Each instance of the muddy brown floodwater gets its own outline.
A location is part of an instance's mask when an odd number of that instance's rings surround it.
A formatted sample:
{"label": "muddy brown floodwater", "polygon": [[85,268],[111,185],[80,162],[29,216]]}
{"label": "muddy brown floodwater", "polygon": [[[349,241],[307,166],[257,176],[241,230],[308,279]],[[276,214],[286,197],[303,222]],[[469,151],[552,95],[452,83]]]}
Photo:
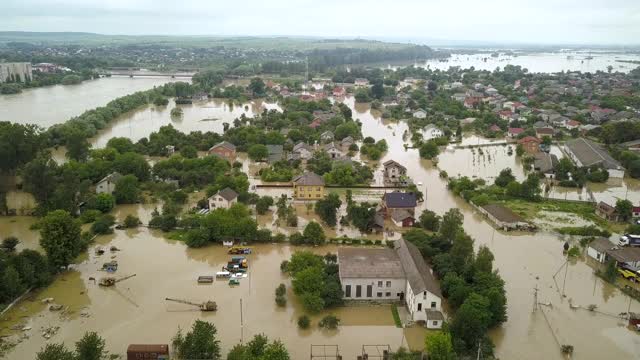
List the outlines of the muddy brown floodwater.
{"label": "muddy brown floodwater", "polygon": [[[293,251],[304,249],[283,245],[253,245],[254,253],[249,256],[249,275],[236,287],[230,288],[225,281],[217,281],[210,285],[197,285],[196,280],[199,275],[213,275],[230,259],[225,248],[218,245],[200,249],[188,249],[183,243],[164,240],[161,233],[144,228],[136,230],[116,231],[113,235],[101,236],[89,250],[88,258],[58,278],[52,286],[37,293],[31,299],[22,302],[3,317],[3,335],[9,334],[6,328],[18,324],[30,326],[29,338],[20,343],[7,358],[12,359],[31,359],[35,351],[47,342],[40,334],[40,329],[60,325],[60,330],[50,341],[63,341],[70,345],[86,331],[97,330],[106,339],[110,352],[122,354],[129,343],[168,343],[179,327],[188,328],[196,318],[216,323],[224,352],[242,339],[250,339],[254,334],[264,333],[273,338],[280,338],[286,343],[295,359],[306,358],[311,344],[339,344],[341,353],[348,358],[354,358],[363,344],[388,344],[395,348],[402,344],[421,349],[424,335],[423,329],[400,329],[395,327],[389,306],[362,307],[358,306],[340,308],[330,312],[341,318],[341,327],[336,331],[322,331],[315,326],[309,330],[298,330],[296,321],[303,311],[289,288],[287,306],[279,309],[274,301],[274,289],[280,283],[285,283],[290,289],[290,280],[279,271],[280,262],[289,258]],[[111,288],[102,288],[87,279],[92,276],[98,279],[105,274],[96,270],[113,257],[120,263],[116,277],[137,274],[132,278],[121,282]],[[190,306],[164,301],[165,297],[182,298],[198,302],[211,299],[217,302],[219,309],[216,313],[201,313]],[[135,213],[143,219],[149,218],[153,205],[118,207],[114,214],[120,221],[128,214]],[[68,308],[63,315],[45,310],[41,300],[49,297]],[[122,251],[101,256],[94,255],[93,249],[98,246],[109,247],[113,245]],[[336,251],[335,247],[326,246],[309,249],[319,254]],[[316,325],[321,314],[311,318]],[[243,324],[241,321],[241,300]]]}
{"label": "muddy brown floodwater", "polygon": [[[96,271],[111,255],[95,258],[91,250],[74,269],[34,296],[34,301],[24,301],[4,316],[1,324],[3,334],[16,333],[6,330],[17,323],[28,322],[32,327],[29,338],[20,344],[8,356],[9,360],[30,358],[45,342],[38,332],[41,327],[58,325],[62,328],[51,340],[73,344],[86,330],[97,330],[104,336],[111,351],[121,354],[129,342],[169,342],[178,326],[186,328],[197,318],[213,321],[217,326],[225,351],[240,340],[261,332],[284,341],[296,359],[308,357],[310,344],[339,344],[344,358],[354,358],[362,344],[381,343],[395,347],[408,343],[413,348],[421,348],[426,330],[416,328],[402,330],[394,327],[389,307],[346,307],[335,310],[344,323],[336,333],[317,330],[298,331],[295,320],[302,312],[291,292],[286,309],[277,308],[274,302],[274,289],[280,282],[290,284],[279,272],[279,263],[298,248],[285,245],[259,245],[250,257],[250,274],[237,288],[229,288],[224,281],[205,286],[196,285],[196,276],[216,272],[228,258],[221,247],[214,246],[202,249],[188,249],[181,243],[164,239],[161,233],[144,229],[121,231],[98,238],[96,245],[122,247],[115,255],[120,265],[118,276],[136,273],[135,277],[117,284],[115,288],[100,289],[88,277],[103,275]],[[610,315],[628,311],[640,312],[640,304],[593,275],[594,265],[583,257],[568,263],[562,253],[563,242],[572,240],[549,232],[527,233],[506,233],[497,231],[465,202],[448,191],[438,172],[443,168],[451,175],[461,174],[491,180],[503,167],[512,167],[518,179],[524,177],[522,167],[514,156],[505,156],[506,148],[499,145],[487,148],[484,158],[465,149],[443,150],[437,166],[420,158],[417,149],[406,149],[402,136],[407,127],[404,122],[390,122],[382,119],[365,104],[354,104],[353,97],[343,101],[353,109],[354,117],[363,122],[363,135],[386,140],[390,150],[377,162],[369,162],[375,169],[376,184],[381,184],[382,162],[393,159],[407,166],[409,175],[425,194],[426,201],[420,205],[418,211],[428,208],[441,215],[451,208],[458,208],[464,213],[464,229],[474,237],[476,246],[487,245],[495,255],[495,265],[506,282],[508,322],[491,333],[498,357],[504,359],[562,359],[560,344],[573,344],[575,359],[640,359],[640,336],[626,326],[626,322]],[[136,131],[134,138],[146,136],[162,122],[169,123],[168,110],[171,106],[157,114],[150,108],[135,112],[131,129],[126,118],[117,121],[110,135],[101,134],[93,143],[104,144],[109,136],[128,136],[126,131]],[[30,240],[24,241],[25,247],[37,248],[37,234],[29,230],[30,218],[0,218],[0,234],[11,232]],[[218,302],[221,311],[213,314],[202,314],[185,306],[162,301],[167,296],[182,297],[201,302],[210,298]],[[47,312],[37,300],[54,296],[57,302],[70,307],[71,312],[60,323],[59,314]],[[136,213],[146,222],[154,205],[118,206],[114,212],[120,220],[129,213]],[[207,108],[196,104],[191,106],[196,115],[185,115],[182,122],[189,127],[210,126],[212,131],[217,129],[215,124],[198,125],[201,116],[209,116]],[[260,226],[278,229],[272,216],[259,217]],[[302,223],[314,217],[303,206],[297,210]],[[574,305],[585,307],[595,303],[599,312],[569,308],[570,299]],[[638,186],[625,180],[630,195],[638,196]],[[534,288],[538,288],[538,302],[545,303],[534,313]],[[284,191],[258,189],[258,193],[276,195]],[[334,246],[311,249],[320,253],[336,250]],[[374,198],[380,195],[358,192],[358,198]],[[144,117],[147,112],[158,122],[152,126]],[[240,298],[243,303],[244,327],[240,323]],[[469,145],[486,139],[466,138]],[[347,234],[356,234],[354,229],[337,229]],[[259,179],[250,178],[251,185],[260,183]],[[84,310],[88,317],[78,315]]]}

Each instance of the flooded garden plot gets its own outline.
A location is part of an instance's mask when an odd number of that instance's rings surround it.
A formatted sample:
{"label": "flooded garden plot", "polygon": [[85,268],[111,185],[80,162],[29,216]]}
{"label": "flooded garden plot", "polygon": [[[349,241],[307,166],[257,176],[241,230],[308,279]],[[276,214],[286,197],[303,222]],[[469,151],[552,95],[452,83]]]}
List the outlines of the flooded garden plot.
{"label": "flooded garden plot", "polygon": [[[450,177],[459,177],[466,176],[473,179],[479,178],[484,180],[488,183],[492,183],[498,175],[500,171],[506,168],[511,168],[513,174],[518,181],[523,181],[526,177],[521,160],[515,156],[515,147],[511,145],[500,145],[469,148],[460,148],[450,145],[438,155],[438,168],[447,172]],[[511,152],[509,151],[509,147],[511,147]]]}
{"label": "flooded garden plot", "polygon": [[[313,327],[309,330],[298,330],[296,320],[304,312],[289,288],[287,307],[281,308],[274,303],[274,291],[277,284],[284,283],[290,288],[290,281],[279,269],[280,262],[289,258],[292,252],[304,249],[285,245],[255,245],[252,254],[247,256],[249,263],[248,277],[241,279],[239,286],[229,287],[226,281],[216,281],[209,285],[197,285],[196,278],[201,275],[214,275],[230,258],[223,246],[211,246],[199,249],[188,249],[183,243],[167,240],[158,231],[142,228],[133,230],[117,231],[112,235],[101,236],[89,250],[87,259],[57,278],[51,286],[36,293],[3,316],[2,335],[26,336],[8,356],[8,360],[31,358],[35,350],[43,346],[47,340],[41,335],[41,329],[58,328],[50,341],[73,343],[86,331],[100,331],[112,353],[122,354],[129,343],[168,343],[179,327],[188,328],[195,319],[202,319],[216,324],[224,353],[239,341],[260,333],[280,339],[286,344],[295,359],[306,358],[311,344],[339,344],[341,353],[347,358],[356,358],[362,344],[375,342],[396,348],[403,344],[419,350],[423,346],[425,330],[414,336],[405,336],[403,329],[395,327],[389,306],[348,306],[329,311],[341,318],[341,327],[335,331],[321,331],[316,326],[323,313],[312,317]],[[106,275],[98,270],[103,262],[111,260],[113,255],[120,266],[114,276],[123,277],[132,274],[137,275],[108,288],[100,287],[88,278],[99,278]],[[217,302],[218,312],[202,313],[189,305],[166,302],[165,297],[179,298],[197,302],[212,300]],[[120,221],[127,214],[134,212],[143,218],[148,217],[149,209],[141,206],[118,209],[116,215]],[[49,312],[41,299],[50,298],[63,306],[63,312]],[[121,250],[114,254],[94,255],[95,246],[109,247],[114,245]],[[337,247],[325,246],[310,249],[320,254],[337,251]],[[244,324],[240,322],[240,303],[241,299]],[[8,330],[12,327],[31,330]]]}

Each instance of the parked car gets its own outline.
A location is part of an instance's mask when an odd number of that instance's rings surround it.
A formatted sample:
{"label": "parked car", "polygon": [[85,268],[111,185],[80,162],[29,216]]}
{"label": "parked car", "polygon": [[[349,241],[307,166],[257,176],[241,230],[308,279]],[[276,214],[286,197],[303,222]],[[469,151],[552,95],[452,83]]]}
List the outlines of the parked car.
{"label": "parked car", "polygon": [[637,275],[639,280],[640,280],[640,269],[637,268],[630,265],[624,264],[622,264],[618,266],[620,267],[620,268],[634,273]]}
{"label": "parked car", "polygon": [[617,269],[621,276],[626,279],[634,282],[638,280],[638,275],[634,272],[621,268],[619,268]]}

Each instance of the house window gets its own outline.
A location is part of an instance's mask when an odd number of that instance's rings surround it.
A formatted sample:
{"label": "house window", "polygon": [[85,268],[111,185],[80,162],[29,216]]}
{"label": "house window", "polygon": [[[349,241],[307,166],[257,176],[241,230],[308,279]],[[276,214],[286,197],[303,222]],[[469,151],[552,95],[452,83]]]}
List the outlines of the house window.
{"label": "house window", "polygon": [[433,321],[433,326],[436,327],[438,326],[438,321]]}
{"label": "house window", "polygon": [[378,281],[378,287],[383,287],[383,281]]}
{"label": "house window", "polygon": [[377,292],[377,297],[380,297],[378,298],[382,297],[382,292]]}
{"label": "house window", "polygon": [[374,286],[370,285],[367,285],[366,292],[366,297],[370,298],[373,297],[372,294],[372,287]]}
{"label": "house window", "polygon": [[426,292],[427,291],[423,292],[423,299],[427,300],[426,299]]}
{"label": "house window", "polygon": [[316,197],[319,198],[321,197],[321,194],[316,194]]}
{"label": "house window", "polygon": [[420,311],[422,310],[422,303],[418,303],[418,305],[417,310]]}
{"label": "house window", "polygon": [[356,296],[354,297],[359,298],[361,297],[361,285],[356,285]]}
{"label": "house window", "polygon": [[346,285],[345,292],[345,297],[351,297],[351,285]]}
{"label": "house window", "polygon": [[391,287],[391,281],[386,281],[386,287]]}
{"label": "house window", "polygon": [[319,186],[318,188],[317,186],[316,191],[320,191],[321,190]]}
{"label": "house window", "polygon": [[311,198],[312,196],[312,194],[309,194],[308,197]]}
{"label": "house window", "polygon": [[386,292],[385,296],[388,297],[392,296],[391,295],[391,292]]}
{"label": "house window", "polygon": [[434,308],[436,308],[436,302],[431,302],[431,306],[432,310]]}

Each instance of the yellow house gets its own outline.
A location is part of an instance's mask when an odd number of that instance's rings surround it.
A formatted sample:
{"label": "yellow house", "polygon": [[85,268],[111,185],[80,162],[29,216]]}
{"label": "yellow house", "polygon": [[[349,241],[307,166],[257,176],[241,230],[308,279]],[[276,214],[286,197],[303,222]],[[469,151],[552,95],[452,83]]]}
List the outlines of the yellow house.
{"label": "yellow house", "polygon": [[293,179],[294,198],[300,200],[316,200],[324,198],[324,188],[325,184],[322,177],[312,172],[308,172]]}

